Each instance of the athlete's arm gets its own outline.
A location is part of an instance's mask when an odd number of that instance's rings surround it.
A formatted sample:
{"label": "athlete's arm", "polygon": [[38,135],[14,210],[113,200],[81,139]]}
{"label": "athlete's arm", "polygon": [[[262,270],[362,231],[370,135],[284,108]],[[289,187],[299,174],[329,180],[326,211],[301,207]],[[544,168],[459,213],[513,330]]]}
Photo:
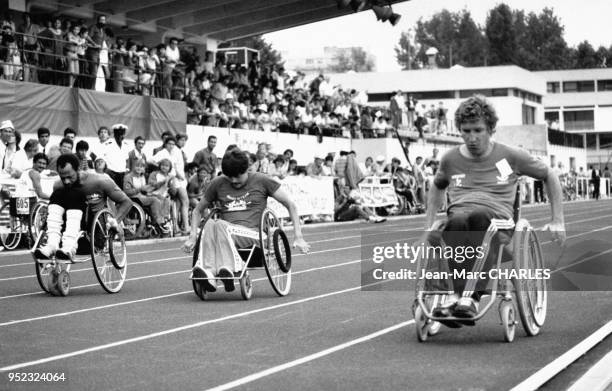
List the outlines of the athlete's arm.
{"label": "athlete's arm", "polygon": [[129,210],[132,206],[132,202],[128,196],[118,187],[112,179],[108,178],[102,178],[102,188],[106,196],[115,202],[117,211],[115,217],[117,221],[122,221],[127,214]]}
{"label": "athlete's arm", "polygon": [[294,246],[299,248],[303,253],[308,253],[310,248],[309,244],[305,241],[302,234],[299,216],[296,205],[282,189],[278,188],[271,196],[275,199],[288,209],[291,218],[293,223],[295,240],[294,241]]}

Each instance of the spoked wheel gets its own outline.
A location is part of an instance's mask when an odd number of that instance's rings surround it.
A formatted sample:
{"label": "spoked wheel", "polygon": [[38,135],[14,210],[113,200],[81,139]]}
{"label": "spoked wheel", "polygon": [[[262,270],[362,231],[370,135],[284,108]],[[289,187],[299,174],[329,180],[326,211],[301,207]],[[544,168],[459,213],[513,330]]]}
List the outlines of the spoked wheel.
{"label": "spoked wheel", "polygon": [[0,219],[3,220],[2,226],[0,229],[0,241],[6,250],[13,250],[18,247],[22,236],[21,229],[22,231],[22,224],[20,219],[10,215],[10,204],[8,202],[0,208]]}
{"label": "spoked wheel", "polygon": [[260,226],[260,243],[264,258],[264,266],[269,280],[275,292],[280,296],[284,296],[289,293],[291,286],[291,254],[288,240],[280,225],[280,221],[271,210],[266,209],[262,215]]}
{"label": "spoked wheel", "polygon": [[430,325],[421,307],[417,306],[415,310],[414,318],[415,322],[416,332],[417,338],[419,342],[425,342],[429,335],[429,331]]}
{"label": "spoked wheel", "polygon": [[248,271],[245,271],[244,275],[240,280],[240,286],[241,294],[244,300],[249,300],[252,296],[253,290],[253,286],[251,278]]}
{"label": "spoked wheel", "polygon": [[[431,310],[436,307],[443,303],[443,300],[442,295],[435,295],[432,297],[427,299],[426,303],[428,304],[429,310]],[[429,336],[433,336],[435,335],[440,331],[441,327],[441,323],[436,321],[430,321],[429,323],[428,334]]]}
{"label": "spoked wheel", "polygon": [[500,316],[504,330],[504,340],[507,342],[512,342],[514,339],[516,327],[516,322],[514,306],[511,300],[503,300],[500,304],[499,309]]}
{"label": "spoked wheel", "polygon": [[69,294],[70,290],[70,278],[69,274],[67,270],[63,270],[58,274],[57,281],[57,290],[60,296],[66,296]]}
{"label": "spoked wheel", "polygon": [[109,209],[102,209],[94,215],[93,222],[90,233],[91,251],[91,255],[95,273],[97,278],[103,289],[110,293],[114,293],[119,292],[125,281],[127,270],[127,258],[125,240],[122,234],[114,232],[110,232],[107,227],[107,223],[113,216]]}
{"label": "spoked wheel", "polygon": [[[528,336],[534,336],[538,334],[545,321],[547,309],[547,286],[545,278],[539,278],[535,279],[513,279],[517,301],[517,306],[523,327]],[[523,219],[518,222],[515,235],[514,252],[514,266],[515,270],[534,270],[543,268],[543,259],[540,244],[536,234]]]}
{"label": "spoked wheel", "polygon": [[[200,254],[200,245],[202,236],[204,233],[203,228],[199,234],[195,244],[194,249],[192,260],[192,269],[198,261]],[[192,280],[192,286],[195,293],[202,301],[206,300],[208,292],[202,289],[201,285],[194,280]],[[210,218],[216,220],[220,217],[220,212],[218,209],[214,208],[203,221],[202,228]]]}
{"label": "spoked wheel", "polygon": [[43,202],[38,202],[32,211],[30,218],[30,234],[31,238],[35,241],[39,236],[43,229],[46,223],[48,211],[48,205]]}

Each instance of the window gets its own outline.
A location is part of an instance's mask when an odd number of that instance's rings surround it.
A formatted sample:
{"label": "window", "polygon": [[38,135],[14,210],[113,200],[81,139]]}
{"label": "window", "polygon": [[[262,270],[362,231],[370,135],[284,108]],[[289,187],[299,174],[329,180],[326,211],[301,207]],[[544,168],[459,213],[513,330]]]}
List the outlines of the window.
{"label": "window", "polygon": [[612,80],[598,80],[598,82],[597,87],[598,91],[612,91]]}
{"label": "window", "polygon": [[599,141],[600,141],[599,145],[599,149],[612,149],[612,133],[608,132],[609,133],[600,133],[599,136]]}
{"label": "window", "polygon": [[566,131],[577,130],[594,130],[594,114],[593,110],[586,110],[584,111],[563,111],[564,123],[564,128]]}
{"label": "window", "polygon": [[566,82],[563,82],[563,92],[592,92],[595,90],[595,86],[594,81],[570,81]]}
{"label": "window", "polygon": [[559,130],[559,125],[560,127],[559,120],[560,116],[558,111],[548,111],[550,112],[545,112],[545,120],[547,124],[549,129]]}
{"label": "window", "polygon": [[535,108],[530,106],[524,105],[523,103],[522,108],[523,125],[535,124]]}
{"label": "window", "polygon": [[597,134],[591,133],[587,134],[586,135],[587,148],[592,149],[596,149],[597,141]]}
{"label": "window", "polygon": [[508,96],[508,88],[501,88],[499,89],[485,89],[463,90],[460,91],[460,98],[467,98],[477,94],[486,96],[487,97],[495,97]]}
{"label": "window", "polygon": [[558,82],[548,82],[547,85],[547,93],[559,93],[560,91],[560,83]]}

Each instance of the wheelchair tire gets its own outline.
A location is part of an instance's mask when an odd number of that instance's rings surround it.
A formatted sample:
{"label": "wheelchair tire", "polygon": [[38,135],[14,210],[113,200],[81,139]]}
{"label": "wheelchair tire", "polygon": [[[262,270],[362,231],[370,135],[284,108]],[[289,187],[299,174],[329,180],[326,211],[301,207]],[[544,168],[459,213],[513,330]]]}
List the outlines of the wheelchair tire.
{"label": "wheelchair tire", "polygon": [[69,294],[70,290],[70,278],[69,273],[65,270],[63,270],[58,274],[57,279],[57,290],[60,296],[66,296]]}
{"label": "wheelchair tire", "polygon": [[516,327],[516,319],[514,306],[511,300],[502,300],[499,306],[499,310],[500,316],[504,330],[504,338],[505,342],[512,342],[514,339]]}
{"label": "wheelchair tire", "polygon": [[41,232],[42,232],[46,223],[48,206],[45,202],[38,202],[32,211],[30,218],[30,234],[33,239],[36,240]]}
{"label": "wheelchair tire", "polygon": [[422,343],[426,341],[429,335],[429,327],[428,320],[425,316],[423,311],[421,307],[417,305],[414,316],[416,332],[417,340]]}
{"label": "wheelchair tire", "polygon": [[[518,310],[523,327],[528,336],[534,336],[538,334],[545,321],[547,308],[547,288],[545,279],[526,280],[518,279],[514,279],[513,282],[515,289]],[[535,233],[524,220],[520,220],[517,224],[517,229],[515,233],[514,252],[514,270],[539,269],[543,268],[543,258],[539,241]]]}
{"label": "wheelchair tire", "polygon": [[250,275],[248,271],[245,271],[244,275],[240,280],[240,289],[242,297],[244,300],[248,300],[252,297],[253,291],[253,286],[252,281]]}
{"label": "wheelchair tire", "polygon": [[8,217],[9,224],[9,228],[10,232],[4,233],[0,233],[0,241],[3,247],[7,250],[12,250],[16,249],[19,245],[21,241],[22,236],[21,232],[14,232],[15,228],[15,223],[21,225],[22,223],[20,219],[10,215],[9,207],[11,206],[7,203],[0,208],[0,216]]}
{"label": "wheelchair tire", "polygon": [[291,251],[288,238],[285,233],[282,229],[277,229],[273,235],[273,241],[275,257],[277,261],[278,265],[282,272],[287,273],[291,270]]}
{"label": "wheelchair tire", "polygon": [[[280,221],[271,210],[267,209],[262,214],[260,222],[260,229],[259,233],[260,239],[260,247],[263,253],[265,271],[274,291],[280,296],[285,296],[289,293],[291,286],[291,271],[289,268],[287,272],[283,272],[276,258],[276,253],[274,247],[274,237],[275,232],[281,229]],[[290,266],[290,263],[286,266]]]}
{"label": "wheelchair tire", "polygon": [[115,293],[120,291],[126,279],[127,267],[127,258],[125,240],[122,235],[112,233],[108,232],[106,225],[108,218],[113,217],[111,211],[105,208],[95,213],[89,234],[91,257],[96,277],[103,289],[109,293]]}
{"label": "wheelchair tire", "polygon": [[43,291],[49,293],[49,288],[47,284],[49,280],[49,274],[51,273],[52,267],[50,263],[42,263],[35,261],[36,274],[37,280],[39,285]]}

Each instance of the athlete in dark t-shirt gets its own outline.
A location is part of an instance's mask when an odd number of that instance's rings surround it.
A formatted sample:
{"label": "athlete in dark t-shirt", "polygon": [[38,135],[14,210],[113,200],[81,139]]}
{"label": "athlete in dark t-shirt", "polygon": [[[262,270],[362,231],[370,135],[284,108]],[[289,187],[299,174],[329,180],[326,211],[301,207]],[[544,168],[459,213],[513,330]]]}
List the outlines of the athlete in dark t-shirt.
{"label": "athlete in dark t-shirt", "polygon": [[[441,237],[448,246],[469,246],[476,247],[481,245],[484,234],[493,219],[512,219],[517,182],[520,175],[527,175],[544,181],[551,201],[551,221],[544,227],[551,231],[556,240],[562,243],[566,239],[562,207],[562,193],[558,178],[543,164],[522,150],[496,142],[491,139],[498,119],[494,109],[484,97],[474,96],[461,103],[455,114],[455,122],[465,143],[444,155],[429,193],[425,229],[430,231],[438,210],[443,204],[446,189],[448,188],[450,199],[447,220]],[[444,305],[435,309],[434,315],[438,316],[473,317],[478,311],[479,291],[463,290],[465,280],[453,279],[455,295],[446,300]],[[470,271],[474,263],[474,259],[461,263],[449,262],[450,269],[466,269]],[[470,232],[463,235],[456,232]]]}
{"label": "athlete in dark t-shirt", "polygon": [[193,212],[190,236],[183,246],[185,251],[191,252],[195,246],[198,227],[205,210],[216,204],[220,204],[222,215],[220,220],[209,219],[203,229],[200,251],[200,257],[193,269],[193,279],[207,291],[216,292],[215,276],[221,277],[227,291],[234,289],[233,274],[235,270],[232,246],[243,248],[257,244],[259,221],[266,206],[268,197],[273,197],[287,208],[293,222],[295,239],[293,246],[308,254],[309,246],[302,235],[299,217],[295,204],[281,188],[280,184],[267,175],[248,172],[249,162],[246,153],[236,148],[229,151],[224,155],[222,162],[222,175],[214,179],[207,188],[204,195]]}
{"label": "athlete in dark t-shirt", "polygon": [[[132,206],[132,202],[109,177],[102,175],[77,171],[79,166],[79,159],[74,153],[59,156],[57,163],[60,180],[54,184],[54,190],[50,198],[47,216],[47,241],[45,245],[35,250],[35,256],[40,259],[48,258],[55,253],[58,259],[72,259],[76,251],[78,234],[81,229],[83,214],[88,206],[90,213],[94,213],[104,208],[108,198],[112,199],[116,206],[116,219],[110,219],[106,222],[111,228],[119,230],[117,220],[121,221]],[[65,228],[62,235],[61,228],[64,223],[65,214]],[[60,239],[62,243],[62,248],[58,250]]]}

